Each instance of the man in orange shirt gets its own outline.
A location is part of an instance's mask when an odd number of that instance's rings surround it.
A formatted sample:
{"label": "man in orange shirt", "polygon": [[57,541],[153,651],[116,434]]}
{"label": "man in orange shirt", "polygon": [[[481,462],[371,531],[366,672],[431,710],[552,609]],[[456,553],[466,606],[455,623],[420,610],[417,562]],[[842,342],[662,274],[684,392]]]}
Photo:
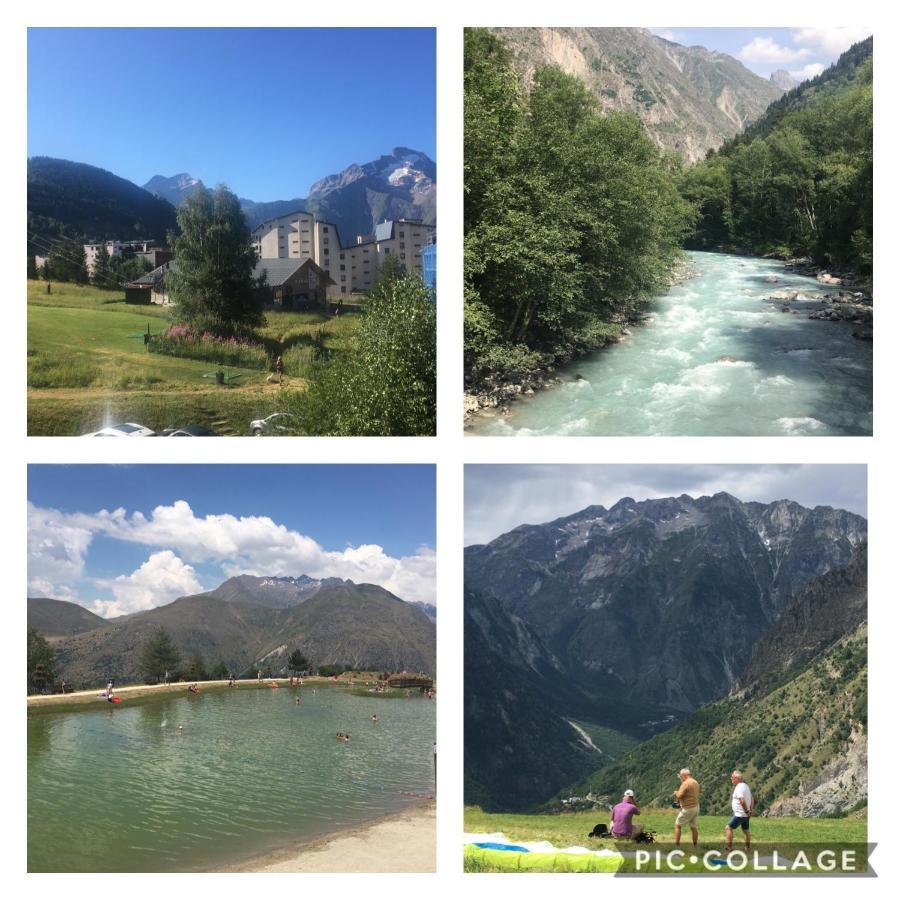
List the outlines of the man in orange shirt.
{"label": "man in orange shirt", "polygon": [[676,846],[680,846],[682,827],[689,824],[691,831],[693,848],[697,848],[699,833],[697,823],[699,812],[699,804],[700,788],[699,783],[692,777],[689,768],[682,768],[679,773],[679,777],[682,783],[679,789],[673,793],[676,802],[681,806],[675,821],[674,833]]}

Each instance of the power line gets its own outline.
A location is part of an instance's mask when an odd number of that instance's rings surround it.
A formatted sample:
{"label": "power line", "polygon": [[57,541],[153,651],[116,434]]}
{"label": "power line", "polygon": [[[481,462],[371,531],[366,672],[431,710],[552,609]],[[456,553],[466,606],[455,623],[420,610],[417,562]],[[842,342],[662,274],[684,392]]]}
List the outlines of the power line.
{"label": "power line", "polygon": [[[31,243],[48,254],[54,254],[75,265],[84,265],[87,271],[87,266],[84,259],[79,260],[72,252],[66,252],[59,248],[67,246],[69,239],[61,238],[54,243],[31,232],[27,232]],[[95,281],[99,278],[106,279],[101,283],[108,287],[122,288],[127,283],[119,277],[108,263],[105,267],[95,265],[92,277]]]}

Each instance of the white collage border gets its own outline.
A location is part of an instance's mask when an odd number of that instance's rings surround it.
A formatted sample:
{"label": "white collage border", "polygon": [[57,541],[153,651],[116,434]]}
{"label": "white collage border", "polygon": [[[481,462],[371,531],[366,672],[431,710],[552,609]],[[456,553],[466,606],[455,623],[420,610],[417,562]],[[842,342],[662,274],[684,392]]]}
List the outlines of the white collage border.
{"label": "white collage border", "polygon": [[[1,145],[9,201],[3,214],[4,288],[11,347],[2,357],[4,408],[2,548],[13,613],[3,646],[16,671],[24,650],[25,528],[27,463],[110,463],[108,442],[80,442],[74,438],[25,438],[24,334],[22,225],[25,209],[25,27],[30,26],[402,26],[437,27],[438,216],[441,247],[438,271],[438,438],[304,438],[259,442],[225,438],[208,451],[206,442],[115,442],[121,463],[346,463],[437,463],[438,669],[441,690],[438,707],[438,875],[25,875],[25,720],[14,687],[3,698],[7,731],[2,747],[10,799],[3,842],[3,880],[7,889],[34,897],[56,896],[63,890],[77,898],[127,890],[129,897],[187,896],[200,889],[226,899],[264,891],[301,894],[339,892],[340,900],[423,895],[489,897],[513,893],[542,899],[548,890],[627,891],[649,895],[672,890],[671,881],[602,881],[555,875],[464,875],[461,870],[462,795],[462,629],[463,463],[868,463],[869,472],[870,562],[870,837],[883,843],[873,860],[880,877],[854,888],[881,895],[893,881],[891,839],[896,828],[893,768],[897,739],[893,657],[898,636],[897,590],[893,579],[898,501],[898,355],[892,345],[899,318],[888,291],[892,244],[900,237],[891,212],[899,207],[892,162],[897,156],[896,99],[900,94],[894,39],[896,15],[869,0],[854,3],[758,0],[744,9],[707,0],[676,5],[658,0],[642,0],[621,6],[594,2],[517,3],[467,0],[408,8],[351,0],[311,10],[300,4],[263,9],[227,2],[161,0],[145,7],[115,8],[47,0],[34,6],[8,4],[2,14],[3,120],[8,129]],[[866,21],[876,34],[876,289],[879,321],[875,349],[875,438],[471,438],[462,435],[462,27],[467,25],[712,26],[791,26],[856,23]],[[706,896],[752,890],[746,878],[721,885],[700,878],[687,883],[690,891]],[[846,893],[846,881],[818,878],[807,884],[823,897]],[[789,879],[765,880],[766,892],[788,896]]]}

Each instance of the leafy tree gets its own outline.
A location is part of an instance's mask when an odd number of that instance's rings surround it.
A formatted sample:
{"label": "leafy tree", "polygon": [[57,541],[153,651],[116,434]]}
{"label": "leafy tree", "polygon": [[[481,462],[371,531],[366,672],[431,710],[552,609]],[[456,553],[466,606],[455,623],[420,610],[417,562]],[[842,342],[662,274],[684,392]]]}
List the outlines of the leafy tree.
{"label": "leafy tree", "polygon": [[308,660],[299,649],[293,651],[288,660],[288,667],[292,674],[296,675],[309,670],[310,665]]}
{"label": "leafy tree", "polygon": [[84,247],[82,243],[73,239],[59,239],[54,243],[49,251],[43,274],[45,278],[63,282],[86,284],[89,280],[86,265]]}
{"label": "leafy tree", "polygon": [[230,675],[230,671],[228,667],[223,661],[219,661],[212,669],[209,674],[209,678],[213,680],[222,680],[228,678]]}
{"label": "leafy tree", "polygon": [[27,257],[27,277],[30,281],[38,278],[39,274],[36,263],[35,254],[29,253]]}
{"label": "leafy tree", "polygon": [[109,272],[111,258],[104,240],[99,243],[98,251],[95,256],[93,273],[91,279],[94,283],[98,283],[102,285],[109,284],[110,270]]}
{"label": "leafy tree", "polygon": [[27,636],[27,684],[29,693],[39,693],[55,681],[55,652],[47,640],[35,629],[29,629]]}
{"label": "leafy tree", "polygon": [[247,224],[238,198],[221,184],[212,192],[200,187],[177,211],[180,235],[170,234],[169,241],[174,250],[176,265],[170,275],[169,288],[176,305],[176,315],[179,321],[189,324],[199,331],[208,330],[218,334],[232,334],[244,332],[263,323],[262,303],[253,274],[256,258]]}
{"label": "leafy tree", "polygon": [[349,669],[347,666],[338,664],[329,664],[318,667],[318,675],[325,677],[330,677],[342,674]]}
{"label": "leafy tree", "polygon": [[192,658],[188,671],[188,677],[192,680],[206,680],[210,677],[207,671],[205,662],[201,654],[197,653]]}
{"label": "leafy tree", "polygon": [[169,633],[160,626],[147,640],[142,648],[139,662],[141,670],[147,680],[158,682],[164,678],[166,672],[173,673],[178,667],[180,660],[180,655]]}
{"label": "leafy tree", "polygon": [[296,395],[289,403],[296,413],[301,433],[327,435],[426,435],[435,433],[436,403],[436,309],[421,278],[413,274],[382,279],[374,288],[366,305],[353,349],[319,365],[306,393]]}
{"label": "leafy tree", "polygon": [[679,165],[655,148],[636,117],[625,113],[604,115],[592,93],[579,80],[552,66],[535,71],[529,91],[522,89],[507,50],[498,38],[480,29],[468,29],[465,38],[465,103],[464,310],[466,380],[471,387],[498,377],[521,377],[549,363],[602,344],[618,328],[613,324],[664,283],[693,217],[692,209],[677,191]]}

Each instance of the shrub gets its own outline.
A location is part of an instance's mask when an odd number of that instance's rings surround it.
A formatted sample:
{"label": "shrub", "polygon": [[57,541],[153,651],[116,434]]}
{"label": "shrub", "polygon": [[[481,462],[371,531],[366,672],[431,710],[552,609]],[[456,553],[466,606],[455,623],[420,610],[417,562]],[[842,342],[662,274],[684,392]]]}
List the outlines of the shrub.
{"label": "shrub", "polygon": [[263,370],[268,369],[268,356],[263,346],[247,335],[223,337],[208,331],[196,332],[188,325],[173,325],[165,332],[152,336],[147,346],[149,351],[175,357],[195,359],[218,365]]}

